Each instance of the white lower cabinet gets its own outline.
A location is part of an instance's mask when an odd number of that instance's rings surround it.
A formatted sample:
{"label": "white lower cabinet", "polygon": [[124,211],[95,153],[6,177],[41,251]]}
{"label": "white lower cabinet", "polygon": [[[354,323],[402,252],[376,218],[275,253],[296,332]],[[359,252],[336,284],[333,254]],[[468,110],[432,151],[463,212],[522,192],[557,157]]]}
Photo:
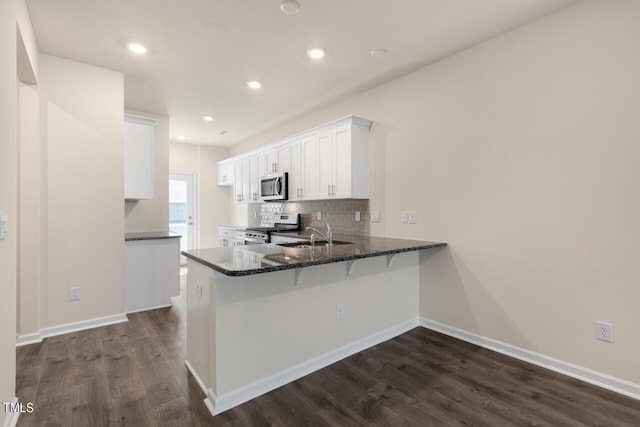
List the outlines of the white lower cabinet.
{"label": "white lower cabinet", "polygon": [[171,305],[171,297],[180,295],[180,238],[175,238],[161,239],[135,240],[125,242],[125,312],[132,312],[146,310]]}
{"label": "white lower cabinet", "polygon": [[234,249],[234,253],[233,264],[235,269],[252,269],[259,268],[261,264],[261,261],[264,255],[259,253],[246,250],[247,246],[243,246],[242,248],[238,248]]}

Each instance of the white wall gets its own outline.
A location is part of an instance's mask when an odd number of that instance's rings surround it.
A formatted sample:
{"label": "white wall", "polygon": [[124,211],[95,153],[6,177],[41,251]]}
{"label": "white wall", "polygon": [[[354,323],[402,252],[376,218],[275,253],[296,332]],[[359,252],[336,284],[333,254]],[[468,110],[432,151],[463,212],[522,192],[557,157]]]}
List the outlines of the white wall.
{"label": "white wall", "polygon": [[169,225],[169,209],[168,205],[169,195],[169,132],[170,121],[169,117],[133,110],[127,109],[125,113],[159,120],[154,127],[154,198],[149,200],[129,201],[125,202],[125,232],[168,231]]}
{"label": "white wall", "polygon": [[20,82],[18,94],[19,114],[19,224],[19,255],[18,260],[19,270],[18,304],[18,333],[22,335],[38,333],[39,329],[39,297],[41,282],[40,278],[43,255],[43,247],[41,243],[41,217],[42,213],[41,198],[41,187],[47,183],[40,172],[44,161],[41,155],[41,143],[39,131],[39,100],[38,87]]}
{"label": "white wall", "polygon": [[173,142],[170,145],[170,173],[196,174],[197,212],[197,234],[198,248],[219,247],[218,226],[229,225],[229,200],[231,196],[231,187],[217,187],[217,173],[216,162],[229,157],[229,150],[222,148]]}
{"label": "white wall", "polygon": [[[25,54],[31,69],[29,73],[30,78],[38,77],[37,51],[32,32],[25,3],[21,0],[2,0],[0,4],[0,186],[0,213],[9,214],[10,230],[8,238],[0,241],[0,326],[0,402],[11,402],[15,395],[15,358],[16,324],[18,247],[17,230],[18,208],[18,94],[17,57]],[[17,31],[20,31],[24,49],[18,50]],[[7,418],[5,411],[0,409],[0,424],[4,424]]]}
{"label": "white wall", "polygon": [[[122,212],[124,197],[123,93],[124,86],[122,73],[112,71],[47,55],[40,55],[40,107],[41,134],[46,152],[46,167],[42,172],[46,178],[46,186],[43,190],[43,204],[46,235],[42,236],[42,243],[46,249],[42,275],[40,327],[46,327],[124,313],[124,220]],[[68,295],[69,287],[81,287],[81,301],[69,301]]]}
{"label": "white wall", "polygon": [[[633,0],[586,0],[550,16],[250,140],[232,151],[236,154],[348,114],[360,115],[374,121],[371,139],[371,209],[382,211],[382,223],[370,225],[373,235],[447,241],[450,248],[422,261],[420,314],[427,318],[640,384],[640,309],[640,271],[637,260],[637,245],[640,240],[640,204],[638,159],[640,155],[640,49],[640,2]],[[595,341],[595,320],[614,322],[616,343],[611,344]],[[418,211],[418,225],[400,224],[400,210]]]}

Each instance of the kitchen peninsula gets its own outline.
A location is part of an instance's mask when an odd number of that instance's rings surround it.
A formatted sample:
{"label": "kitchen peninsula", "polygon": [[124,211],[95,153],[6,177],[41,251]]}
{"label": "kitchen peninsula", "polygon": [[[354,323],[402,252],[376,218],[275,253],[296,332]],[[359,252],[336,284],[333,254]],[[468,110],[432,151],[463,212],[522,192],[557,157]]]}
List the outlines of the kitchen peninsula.
{"label": "kitchen peninsula", "polygon": [[283,245],[268,244],[183,251],[188,260],[187,303],[187,365],[207,395],[205,402],[214,415],[224,411],[357,352],[398,335],[418,326],[419,251],[445,247],[446,243],[363,236],[336,235],[333,246],[321,244],[311,246],[306,242]]}

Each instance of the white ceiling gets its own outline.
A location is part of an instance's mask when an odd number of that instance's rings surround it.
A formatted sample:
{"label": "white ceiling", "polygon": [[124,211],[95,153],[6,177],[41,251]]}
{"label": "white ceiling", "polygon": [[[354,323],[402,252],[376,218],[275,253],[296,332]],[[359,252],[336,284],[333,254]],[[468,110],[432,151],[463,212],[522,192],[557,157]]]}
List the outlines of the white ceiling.
{"label": "white ceiling", "polygon": [[[228,146],[316,109],[382,83],[572,4],[579,0],[298,0],[302,8],[297,15],[285,15],[279,8],[280,0],[27,0],[39,51],[45,53],[123,72],[125,76],[125,104],[127,108],[169,115],[172,141],[183,133],[189,142]],[[150,50],[145,56],[136,56],[126,49],[126,43],[133,40],[146,44]],[[321,46],[328,52],[323,60],[315,62],[306,56],[306,49]],[[389,53],[381,58],[370,57],[370,51],[376,48],[386,48]],[[264,88],[256,91],[245,86],[247,80],[260,80]],[[206,113],[216,118],[210,124],[201,120]]]}

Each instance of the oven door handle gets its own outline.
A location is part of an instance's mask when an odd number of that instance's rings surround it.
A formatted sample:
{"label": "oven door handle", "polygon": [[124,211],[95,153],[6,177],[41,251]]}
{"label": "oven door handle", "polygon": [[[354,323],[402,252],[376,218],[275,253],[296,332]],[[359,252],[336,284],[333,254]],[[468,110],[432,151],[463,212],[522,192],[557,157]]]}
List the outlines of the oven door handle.
{"label": "oven door handle", "polygon": [[259,244],[266,243],[266,241],[262,239],[246,238],[244,238],[244,243],[245,245],[253,243]]}

